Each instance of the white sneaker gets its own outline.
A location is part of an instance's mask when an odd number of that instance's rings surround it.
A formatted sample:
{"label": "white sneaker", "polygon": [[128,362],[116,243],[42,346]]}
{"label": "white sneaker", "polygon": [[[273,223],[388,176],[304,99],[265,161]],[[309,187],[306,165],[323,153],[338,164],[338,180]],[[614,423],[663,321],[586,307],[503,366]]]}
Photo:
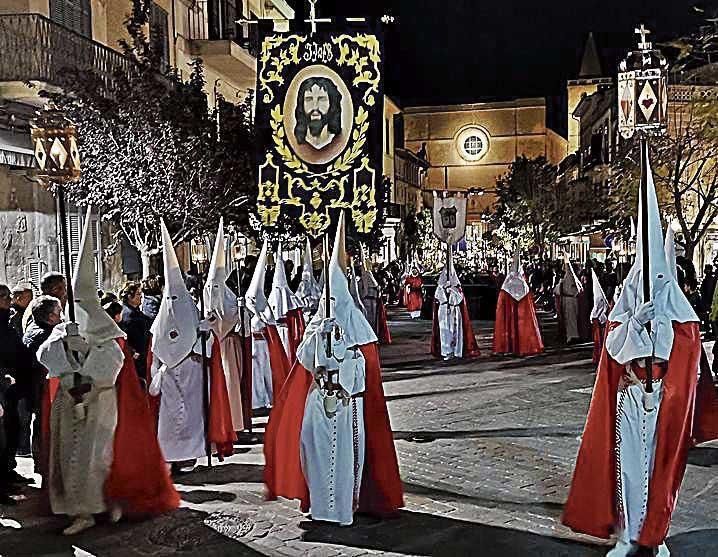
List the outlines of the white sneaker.
{"label": "white sneaker", "polygon": [[667,546],[664,541],[659,547],[657,553],[657,557],[670,557],[670,552]]}
{"label": "white sneaker", "polygon": [[626,557],[630,554],[633,549],[634,544],[625,542],[619,539],[616,544],[606,555],[606,557]]}
{"label": "white sneaker", "polygon": [[83,531],[92,527],[96,524],[93,516],[89,515],[90,516],[84,516],[76,517],[73,523],[63,531],[63,535],[69,536],[78,534]]}

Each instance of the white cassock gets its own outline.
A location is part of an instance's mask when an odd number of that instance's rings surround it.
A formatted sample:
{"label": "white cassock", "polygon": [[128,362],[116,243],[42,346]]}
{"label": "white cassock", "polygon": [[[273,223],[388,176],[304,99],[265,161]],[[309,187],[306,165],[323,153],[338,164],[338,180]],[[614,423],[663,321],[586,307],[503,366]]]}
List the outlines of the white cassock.
{"label": "white cassock", "polygon": [[463,293],[459,288],[452,286],[444,287],[438,286],[436,290],[435,297],[439,304],[437,315],[441,345],[441,355],[445,358],[463,356],[463,331],[461,305],[463,301]]}
{"label": "white cassock", "polygon": [[252,402],[253,408],[264,408],[272,406],[272,374],[269,351],[269,345],[263,333],[265,325],[261,320],[252,318]]}
{"label": "white cassock", "polygon": [[[363,398],[354,395],[365,392],[365,360],[359,348],[349,349],[334,341],[334,355],[341,363],[332,358],[334,368],[338,367],[338,382],[351,397],[347,405],[340,402],[337,407],[337,413],[331,418],[324,412],[324,391],[314,384],[307,397],[301,432],[300,452],[302,468],[310,493],[310,512],[313,520],[337,522],[343,525],[352,525],[354,512],[358,500],[364,462],[365,438],[363,411]],[[320,357],[324,352],[324,343],[321,334],[315,332],[315,354]]]}
{"label": "white cassock", "polygon": [[117,399],[115,383],[124,362],[124,355],[117,341],[113,339],[92,347],[80,365],[67,355],[63,341],[66,336],[65,323],[55,327],[49,338],[38,350],[38,359],[49,371],[49,377],[57,377],[79,371],[83,377],[83,383],[91,383],[92,389],[84,396],[85,417],[79,417],[76,413],[74,400],[67,390],[74,386],[71,375],[66,375],[62,380],[51,410],[51,437],[49,487],[50,500],[53,513],[74,516],[103,513],[107,510],[104,495],[104,485],[112,463],[114,435],[117,422]]}
{"label": "white cassock", "polygon": [[161,363],[157,358],[153,359],[153,385],[149,394],[161,393],[158,426],[158,439],[166,462],[177,462],[195,459],[206,455],[205,447],[203,393],[203,369],[200,354],[193,353],[172,368]]}
{"label": "white cassock", "polygon": [[561,311],[565,327],[566,336],[567,340],[577,339],[581,337],[578,330],[578,296],[582,290],[577,287],[577,280],[573,271],[566,271],[564,276],[554,289],[554,294],[560,296]]}

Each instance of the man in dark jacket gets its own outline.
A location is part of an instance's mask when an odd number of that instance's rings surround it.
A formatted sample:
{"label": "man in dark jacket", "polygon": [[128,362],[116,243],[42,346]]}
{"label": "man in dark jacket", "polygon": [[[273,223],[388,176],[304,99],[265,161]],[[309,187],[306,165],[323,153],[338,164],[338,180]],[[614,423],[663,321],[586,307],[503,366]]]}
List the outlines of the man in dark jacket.
{"label": "man in dark jacket", "polygon": [[144,314],[140,308],[142,301],[142,285],[138,282],[127,282],[120,293],[120,297],[123,305],[122,316],[119,326],[127,335],[127,345],[133,353],[136,371],[140,379],[147,382],[147,359],[150,337],[151,319]]}
{"label": "man in dark jacket", "polygon": [[[4,434],[3,446],[0,450],[0,474],[3,478],[0,484],[17,483],[30,483],[27,479],[19,475],[15,470],[17,464],[15,457],[18,445],[20,424],[18,410],[18,403],[26,394],[27,376],[30,366],[30,359],[28,351],[24,347],[18,334],[10,325],[11,292],[6,285],[0,285],[0,403],[3,408],[3,415],[2,422]],[[2,489],[7,492],[7,487]]]}
{"label": "man in dark jacket", "polygon": [[55,297],[43,295],[34,300],[31,306],[32,316],[22,341],[29,351],[31,360],[29,364],[30,373],[25,390],[30,401],[30,409],[33,414],[32,443],[32,452],[36,472],[41,471],[39,455],[40,445],[41,404],[43,392],[46,387],[47,377],[47,370],[37,359],[37,352],[40,347],[50,335],[53,329],[62,320],[60,301]]}

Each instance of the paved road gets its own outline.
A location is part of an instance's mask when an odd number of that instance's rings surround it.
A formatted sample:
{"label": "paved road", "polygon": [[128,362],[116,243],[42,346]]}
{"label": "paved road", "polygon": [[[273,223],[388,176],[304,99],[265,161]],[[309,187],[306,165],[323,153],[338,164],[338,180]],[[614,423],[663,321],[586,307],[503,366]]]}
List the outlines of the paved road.
{"label": "paved road", "polygon": [[[594,380],[589,347],[555,348],[552,327],[546,326],[547,353],[530,359],[502,358],[490,356],[491,323],[474,323],[484,357],[472,362],[456,364],[431,361],[428,354],[430,323],[423,321],[410,322],[399,312],[391,322],[394,345],[382,348],[385,386],[406,493],[407,506],[398,519],[382,522],[360,516],[353,528],[342,528],[310,523],[290,501],[263,502],[261,445],[239,445],[237,454],[209,471],[205,466],[176,480],[183,499],[183,508],[174,514],[139,524],[102,525],[70,541],[58,535],[65,521],[37,517],[32,490],[27,490],[31,500],[14,509],[0,508],[22,528],[0,527],[0,556],[72,555],[127,556],[179,554],[197,556],[308,555],[316,556],[381,554],[386,555],[599,557],[607,551],[602,541],[577,536],[558,524]],[[693,449],[668,543],[676,557],[718,556],[718,443]]]}

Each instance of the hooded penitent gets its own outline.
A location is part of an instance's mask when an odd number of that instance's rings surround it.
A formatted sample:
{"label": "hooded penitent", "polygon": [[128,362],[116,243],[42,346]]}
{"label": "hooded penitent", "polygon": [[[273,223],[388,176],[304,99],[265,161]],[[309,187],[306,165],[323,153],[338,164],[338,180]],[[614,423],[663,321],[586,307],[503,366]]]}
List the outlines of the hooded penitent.
{"label": "hooded penitent", "polygon": [[245,296],[247,308],[252,315],[252,324],[254,330],[268,324],[276,324],[275,317],[265,294],[264,288],[266,271],[268,256],[268,241],[265,240],[258,258],[253,276]]}
{"label": "hooded penitent", "polygon": [[291,311],[301,307],[300,301],[290,289],[286,277],[284,262],[282,255],[281,242],[277,250],[275,268],[272,283],[272,288],[268,300],[268,302],[276,319],[282,319]]}
{"label": "hooded penitent", "polygon": [[210,320],[210,325],[220,341],[224,340],[228,334],[234,331],[239,320],[237,297],[226,284],[227,274],[225,237],[223,227],[223,219],[221,217],[217,234],[213,253],[203,294],[206,313],[216,318]]}
{"label": "hooded penitent", "polygon": [[301,281],[297,290],[296,295],[302,305],[303,309],[308,312],[315,312],[322,292],[322,288],[314,277],[311,246],[309,240],[307,239],[303,262]]}
{"label": "hooded penitent", "polygon": [[543,351],[543,344],[533,301],[520,264],[520,253],[517,247],[511,269],[504,281],[497,301],[493,343],[493,352],[501,354],[512,354],[524,356],[536,354]]}
{"label": "hooded penitent", "polygon": [[597,320],[601,325],[605,324],[608,318],[608,302],[595,270],[591,269],[593,292],[593,307],[590,316],[592,320]]}
{"label": "hooded penitent", "polygon": [[421,273],[417,262],[413,262],[410,269],[409,275],[405,278],[404,291],[404,303],[412,318],[417,318],[420,316],[423,303],[422,287],[423,283],[420,273]]}
{"label": "hooded penitent", "polygon": [[[312,519],[351,524],[354,509],[378,515],[393,514],[403,503],[396,456],[382,387],[376,337],[365,317],[352,300],[346,275],[343,216],[340,218],[328,274],[328,293],[325,287],[318,311],[310,322],[298,351],[298,360],[279,395],[267,426],[264,450],[266,459],[265,478],[269,498],[283,497],[301,499],[303,511],[311,511]],[[321,369],[333,370],[332,377],[349,395],[348,406],[340,403],[334,416],[328,416],[325,409],[325,389],[316,384],[313,374]],[[324,329],[327,297],[330,303],[330,314],[334,321],[331,336],[331,355],[327,355],[327,335]]]}
{"label": "hooded penitent", "polygon": [[[126,357],[116,339],[124,338],[124,334],[102,308],[97,295],[94,256],[92,252],[91,213],[88,208],[79,254],[72,281],[76,318],[79,334],[87,344],[87,350],[79,354],[68,352],[65,343],[68,336],[66,323],[58,324],[37,352],[38,359],[49,371],[49,377],[59,377],[61,388],[53,402],[50,419],[51,426],[49,488],[50,501],[53,513],[76,517],[104,512],[106,508],[104,485],[111,465],[106,455],[111,454],[117,420],[117,397],[114,387]],[[74,386],[75,373],[80,375],[82,384],[91,386],[78,405],[67,392]]]}
{"label": "hooded penitent", "polygon": [[[658,207],[650,164],[646,164],[647,202],[639,201],[636,259],[614,308],[610,313],[604,351],[601,357],[570,491],[562,521],[574,530],[606,539],[614,533],[618,539],[613,555],[631,555],[638,544],[652,548],[660,547],[659,556],[668,554],[664,543],[684,473],[693,429],[693,417],[701,347],[698,319],[679,288],[666,259]],[[642,270],[643,240],[648,242],[650,291],[655,310],[650,335],[644,324]],[[647,374],[644,365],[646,356],[654,356],[652,368],[652,393],[646,393]],[[643,224],[644,210],[647,214],[647,228]]]}
{"label": "hooded penitent", "polygon": [[163,250],[163,257],[165,277],[165,286],[162,300],[158,314],[151,328],[152,336],[152,349],[153,355],[169,368],[175,367],[189,356],[198,340],[198,334],[199,316],[194,302],[184,282],[180,268],[171,238],[163,221],[160,222]]}
{"label": "hooded penitent", "polygon": [[435,295],[432,335],[432,354],[436,357],[441,357],[447,359],[454,357],[475,357],[479,355],[464,296],[459,279],[454,267],[452,253],[449,249],[446,264],[440,275]]}

